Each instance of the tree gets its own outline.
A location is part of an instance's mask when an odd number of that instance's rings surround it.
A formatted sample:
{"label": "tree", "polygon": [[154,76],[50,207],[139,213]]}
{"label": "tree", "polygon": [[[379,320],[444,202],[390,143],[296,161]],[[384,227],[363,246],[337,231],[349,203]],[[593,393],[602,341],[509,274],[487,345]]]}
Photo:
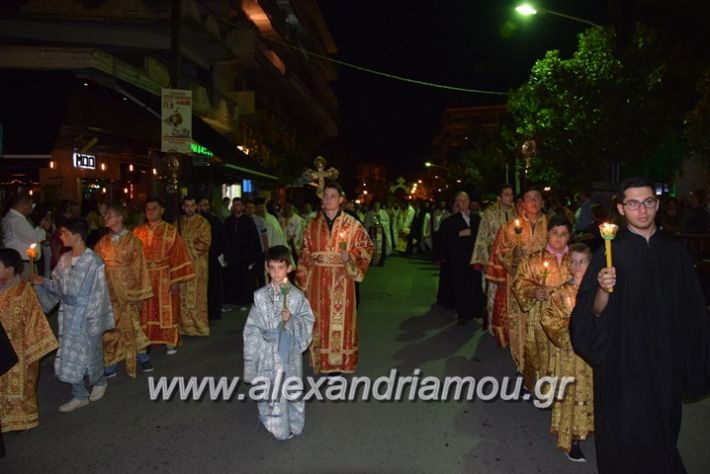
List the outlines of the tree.
{"label": "tree", "polygon": [[685,92],[688,84],[696,80],[692,72],[674,62],[655,33],[642,25],[637,25],[631,41],[618,53],[611,29],[591,28],[580,34],[578,48],[570,59],[562,59],[557,51],[550,51],[533,66],[528,82],[510,94],[508,105],[515,121],[515,134],[519,143],[532,138],[537,142],[537,154],[530,162],[527,179],[557,186],[564,184],[573,187],[589,187],[592,181],[609,181],[611,164],[619,164],[623,175],[644,174],[661,181],[671,181],[681,167],[686,151],[683,135],[683,117],[693,102],[693,95]]}

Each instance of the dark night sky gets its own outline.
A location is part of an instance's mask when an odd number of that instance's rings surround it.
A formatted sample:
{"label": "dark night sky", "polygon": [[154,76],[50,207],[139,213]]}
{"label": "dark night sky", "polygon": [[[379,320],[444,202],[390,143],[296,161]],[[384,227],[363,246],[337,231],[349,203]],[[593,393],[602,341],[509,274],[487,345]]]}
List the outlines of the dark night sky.
{"label": "dark night sky", "polygon": [[[576,35],[586,27],[582,24],[549,15],[524,18],[514,12],[515,2],[492,0],[453,0],[430,2],[407,0],[319,0],[320,7],[338,46],[337,59],[390,73],[426,81],[479,89],[506,91],[525,82],[536,59],[543,57],[547,49],[559,49],[565,58],[576,48]],[[339,80],[332,85],[339,99],[341,119],[340,140],[350,160],[361,162],[384,162],[388,164],[390,178],[421,166],[430,150],[431,141],[439,131],[444,107],[505,103],[505,96],[489,96],[440,90],[401,82],[338,66]],[[606,3],[598,0],[570,1],[547,1],[546,8],[585,18],[601,24],[607,21]]]}

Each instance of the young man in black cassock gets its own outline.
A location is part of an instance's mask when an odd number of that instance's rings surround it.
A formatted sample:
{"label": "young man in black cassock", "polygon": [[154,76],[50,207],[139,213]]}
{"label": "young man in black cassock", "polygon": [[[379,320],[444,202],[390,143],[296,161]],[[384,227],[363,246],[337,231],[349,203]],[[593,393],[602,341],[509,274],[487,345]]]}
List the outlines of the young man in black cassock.
{"label": "young man in black cassock", "polygon": [[657,231],[654,221],[659,206],[652,184],[640,178],[633,178],[623,183],[619,190],[617,208],[627,221],[612,243],[612,268],[605,268],[604,245],[597,250],[580,289],[569,327],[574,350],[594,368],[595,437],[599,473],[683,473],[685,469],[677,448],[681,419],[681,400],[683,396],[695,397],[710,392],[710,316],[705,306],[699,283],[687,252],[681,243],[670,239]]}
{"label": "young man in black cassock", "polygon": [[481,318],[483,308],[483,297],[481,283],[481,273],[469,265],[478,230],[480,217],[470,211],[470,199],[467,193],[460,192],[455,196],[459,211],[448,218],[441,226],[442,234],[443,257],[442,272],[449,272],[450,282],[452,286],[457,316],[462,326],[474,318]]}
{"label": "young man in black cassock", "polygon": [[227,265],[224,272],[224,302],[243,306],[253,303],[253,293],[257,288],[257,270],[263,270],[263,263],[258,267],[263,258],[263,254],[259,241],[260,237],[254,222],[245,212],[244,203],[240,198],[234,198],[230,216],[226,218],[224,223],[225,241],[225,258]]}
{"label": "young man in black cassock", "polygon": [[[2,325],[0,323],[0,376],[4,375],[7,372],[17,363],[18,359],[9,339]],[[2,431],[0,426],[0,459],[6,455],[2,435]]]}

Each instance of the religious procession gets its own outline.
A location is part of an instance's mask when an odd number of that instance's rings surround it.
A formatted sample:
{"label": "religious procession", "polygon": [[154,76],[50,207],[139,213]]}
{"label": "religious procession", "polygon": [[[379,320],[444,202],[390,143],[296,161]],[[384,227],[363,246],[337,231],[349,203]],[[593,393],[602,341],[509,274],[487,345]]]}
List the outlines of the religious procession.
{"label": "religious procession", "polygon": [[456,2],[285,0],[8,0],[0,2],[0,474],[149,473],[443,473],[704,474],[710,472],[710,57],[710,26],[694,2],[624,1]]}
{"label": "religious procession", "polygon": [[[539,381],[567,378],[574,380],[552,404],[549,431],[557,436],[556,446],[573,462],[584,462],[583,441],[593,436],[600,473],[662,465],[667,473],[684,469],[677,447],[681,394],[702,395],[708,389],[710,328],[705,297],[687,251],[671,239],[658,223],[659,202],[652,184],[639,177],[624,182],[611,202],[584,200],[574,212],[566,206],[552,207],[538,188],[530,187],[516,197],[511,185],[501,185],[495,201],[484,209],[464,191],[435,207],[407,201],[383,208],[377,200],[366,210],[347,201],[340,184],[314,171],[320,204],[318,213],[305,206],[300,214],[294,204],[224,198],[215,210],[207,198],[183,195],[180,217],[173,223],[164,221],[165,204],[159,197],[146,198],[141,216],[129,216],[125,204],[101,204],[83,219],[75,202],[65,202],[56,222],[47,211],[35,226],[36,204],[28,194],[17,193],[2,221],[3,247],[0,251],[0,319],[6,336],[2,360],[18,359],[0,379],[0,421],[3,432],[30,430],[39,426],[38,381],[42,359],[54,352],[54,377],[67,384],[68,400],[56,408],[66,414],[111,397],[108,381],[118,376],[133,378],[156,371],[151,356],[161,351],[172,358],[187,339],[208,337],[234,309],[247,315],[243,328],[243,379],[249,384],[261,377],[274,381],[278,374],[302,379],[304,353],[312,373],[330,378],[355,375],[358,367],[360,286],[372,264],[385,265],[391,258],[428,260],[439,269],[435,305],[453,313],[458,328],[476,324],[509,356],[525,393],[539,395]],[[260,422],[277,440],[291,439],[305,430],[306,402],[282,397],[257,403]],[[692,213],[684,223],[698,220]]]}

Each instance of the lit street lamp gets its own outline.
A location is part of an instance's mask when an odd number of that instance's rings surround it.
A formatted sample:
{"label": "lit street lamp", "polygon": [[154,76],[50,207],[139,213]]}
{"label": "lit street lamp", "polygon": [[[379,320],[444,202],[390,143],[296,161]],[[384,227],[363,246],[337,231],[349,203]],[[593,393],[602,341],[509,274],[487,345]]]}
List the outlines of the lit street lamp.
{"label": "lit street lamp", "polygon": [[530,16],[534,15],[538,13],[543,14],[548,14],[557,16],[582,23],[594,27],[602,27],[600,25],[588,20],[570,15],[562,13],[547,9],[535,9],[532,5],[528,4],[522,4],[515,8],[516,12],[522,15],[526,16]]}

